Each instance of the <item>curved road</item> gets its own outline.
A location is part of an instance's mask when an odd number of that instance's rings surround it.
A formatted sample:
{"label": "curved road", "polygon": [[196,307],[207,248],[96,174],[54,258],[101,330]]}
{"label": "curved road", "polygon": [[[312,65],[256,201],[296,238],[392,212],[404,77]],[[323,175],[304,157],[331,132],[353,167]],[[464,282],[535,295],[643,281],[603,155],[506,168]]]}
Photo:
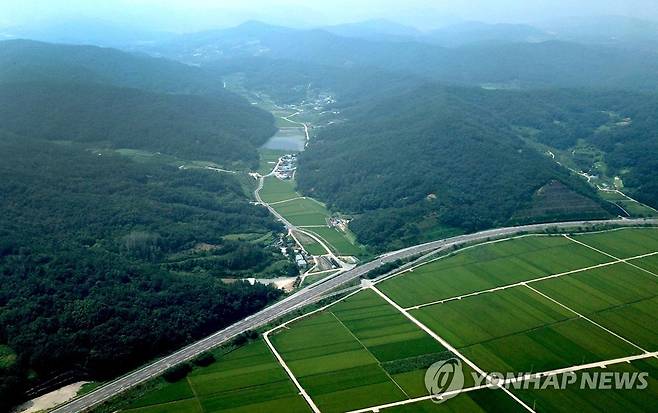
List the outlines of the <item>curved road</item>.
{"label": "curved road", "polygon": [[[327,251],[327,255],[338,263],[342,269],[350,269],[354,266],[347,264],[338,258],[326,244],[324,241],[314,234],[299,228],[295,226],[275,210],[270,204],[263,201],[260,195],[260,191],[263,189],[264,183],[264,179],[270,177],[274,176],[274,172],[278,167],[281,162],[281,157],[272,171],[266,176],[258,175],[258,185],[254,192],[254,197],[258,203],[268,208],[271,214],[275,216],[275,218],[282,222],[288,231],[296,231],[314,240],[323,248]],[[307,197],[300,197],[301,199],[305,199]],[[304,247],[298,242],[302,248]]]}
{"label": "curved road", "polygon": [[381,257],[376,260],[343,273],[321,284],[305,288],[279,302],[208,337],[105,385],[86,395],[72,401],[52,411],[51,413],[75,413],[87,410],[127,390],[161,374],[174,365],[190,360],[203,353],[222,344],[245,331],[256,329],[277,319],[308,303],[317,299],[333,289],[358,278],[372,270],[388,263],[441,249],[448,249],[467,242],[485,241],[490,238],[498,238],[511,236],[527,232],[538,232],[552,228],[566,229],[604,224],[612,224],[620,226],[658,225],[658,219],[650,220],[620,220],[568,222],[531,225],[494,229],[432,242],[393,252]]}

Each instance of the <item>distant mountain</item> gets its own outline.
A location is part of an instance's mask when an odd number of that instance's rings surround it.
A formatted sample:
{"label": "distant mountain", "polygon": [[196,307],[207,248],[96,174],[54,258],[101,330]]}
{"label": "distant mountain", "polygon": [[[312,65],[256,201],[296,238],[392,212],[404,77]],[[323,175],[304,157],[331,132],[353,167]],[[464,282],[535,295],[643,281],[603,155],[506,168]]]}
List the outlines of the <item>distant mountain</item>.
{"label": "distant mountain", "polygon": [[136,45],[145,44],[165,40],[174,36],[170,33],[144,30],[96,19],[73,19],[62,21],[56,21],[16,27],[3,30],[4,35],[14,38],[28,39],[56,43],[129,48]]}
{"label": "distant mountain", "polygon": [[468,22],[446,27],[427,33],[424,39],[445,47],[455,47],[475,43],[490,43],[494,42],[503,43],[535,43],[552,39],[551,35],[544,31],[528,25],[516,24],[488,24],[480,22]]}
{"label": "distant mountain", "polygon": [[[537,43],[501,42],[477,43],[454,48],[447,48],[415,41],[391,42],[342,37],[322,30],[295,30],[253,22],[230,29],[182,36],[171,42],[158,46],[148,51],[186,62],[198,64],[257,57],[344,68],[375,68],[392,72],[405,73],[451,83],[484,86],[495,88],[524,87],[584,87],[625,88],[654,90],[658,89],[658,56],[652,52],[595,45],[584,45],[571,42],[550,41]],[[528,35],[536,32],[524,27],[508,27],[500,32]]]}
{"label": "distant mountain", "polygon": [[43,81],[92,82],[169,93],[224,93],[222,84],[217,79],[198,68],[188,66],[175,61],[128,53],[113,49],[90,46],[59,45],[25,40],[9,40],[0,42],[0,82],[23,81]]}
{"label": "distant mountain", "polygon": [[381,19],[325,27],[321,29],[337,35],[347,37],[359,38],[373,40],[406,40],[419,38],[423,36],[423,33],[414,27],[402,25],[388,20]]}
{"label": "distant mountain", "polygon": [[654,51],[658,41],[658,22],[623,16],[595,16],[590,17],[573,17],[539,23],[538,25],[559,39],[584,43],[648,47],[652,46]]}

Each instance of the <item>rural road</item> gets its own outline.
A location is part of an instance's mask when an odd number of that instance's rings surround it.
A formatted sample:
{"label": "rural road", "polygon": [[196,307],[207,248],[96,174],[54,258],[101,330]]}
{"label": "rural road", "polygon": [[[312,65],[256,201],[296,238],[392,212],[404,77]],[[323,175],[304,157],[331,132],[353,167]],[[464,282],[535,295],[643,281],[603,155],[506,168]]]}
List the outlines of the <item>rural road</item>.
{"label": "rural road", "polygon": [[628,219],[622,220],[587,221],[567,222],[529,225],[494,229],[450,238],[423,244],[390,253],[373,261],[345,272],[323,283],[305,288],[281,301],[210,336],[186,347],[168,356],[158,360],[138,370],[132,372],[54,410],[50,413],[76,413],[85,411],[131,388],[160,375],[172,366],[190,360],[203,353],[224,343],[242,333],[265,325],[320,297],[339,286],[354,280],[383,265],[440,249],[448,249],[467,242],[484,241],[491,238],[507,237],[527,232],[537,232],[553,228],[566,229],[606,224],[612,224],[620,226],[658,225],[658,219]]}
{"label": "rural road", "polygon": [[[350,269],[354,266],[349,265],[338,258],[324,241],[314,234],[297,227],[290,222],[275,210],[270,204],[265,202],[260,196],[260,192],[263,188],[265,178],[274,176],[274,173],[279,166],[282,160],[280,158],[272,171],[268,175],[262,176],[258,176],[258,185],[254,192],[254,195],[257,202],[267,207],[271,214],[275,216],[278,220],[282,222],[288,231],[296,231],[316,241],[327,253],[326,255],[333,259],[340,265],[341,269]],[[299,246],[303,248],[300,242]]]}

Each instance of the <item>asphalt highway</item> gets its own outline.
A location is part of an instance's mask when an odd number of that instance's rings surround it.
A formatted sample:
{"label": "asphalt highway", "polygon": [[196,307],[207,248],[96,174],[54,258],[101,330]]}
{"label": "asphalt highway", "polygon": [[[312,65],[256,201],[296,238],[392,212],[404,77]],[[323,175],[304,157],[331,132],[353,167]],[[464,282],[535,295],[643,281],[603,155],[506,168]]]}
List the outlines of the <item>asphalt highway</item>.
{"label": "asphalt highway", "polygon": [[494,229],[472,234],[455,237],[423,244],[386,254],[373,261],[342,273],[325,282],[307,287],[251,316],[240,321],[208,337],[192,344],[176,352],[117,379],[52,411],[52,413],[71,413],[84,412],[125,391],[160,375],[171,367],[194,358],[201,354],[226,342],[244,332],[261,327],[301,307],[318,299],[335,288],[354,280],[383,265],[441,249],[449,249],[456,245],[496,238],[503,238],[527,232],[539,232],[552,228],[568,229],[581,227],[585,228],[603,224],[612,224],[620,226],[658,225],[658,220],[629,220],[589,221],[569,222],[542,224]]}

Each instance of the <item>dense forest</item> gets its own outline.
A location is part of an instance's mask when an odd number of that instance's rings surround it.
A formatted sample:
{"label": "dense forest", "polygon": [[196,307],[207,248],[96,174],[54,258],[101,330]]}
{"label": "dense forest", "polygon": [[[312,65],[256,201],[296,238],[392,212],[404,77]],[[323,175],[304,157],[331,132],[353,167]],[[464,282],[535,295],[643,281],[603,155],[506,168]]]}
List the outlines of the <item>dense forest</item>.
{"label": "dense forest", "polygon": [[[78,371],[85,377],[110,377],[155,356],[216,330],[261,308],[281,293],[270,288],[238,284],[226,285],[219,280],[245,270],[256,272],[284,258],[260,244],[226,239],[226,235],[238,233],[267,233],[281,230],[264,209],[250,205],[239,183],[231,176],[200,170],[185,170],[159,163],[137,163],[124,157],[87,151],[73,144],[50,143],[2,133],[0,140],[0,236],[0,343],[5,343],[17,353],[18,361],[0,385],[0,401],[14,400],[16,386],[23,390],[32,381],[26,381],[26,371],[34,371],[38,380],[66,371]],[[215,265],[173,270],[169,267],[173,256],[176,262],[215,260]]]}
{"label": "dense forest", "polygon": [[214,161],[224,165],[242,161],[254,167],[258,161],[256,149],[276,132],[273,117],[269,114],[253,107],[243,100],[230,94],[211,96],[156,94],[135,89],[126,89],[92,84],[54,83],[33,83],[18,82],[0,84],[0,117],[3,129],[31,138],[105,144],[115,148],[139,149],[173,155],[183,159]]}
{"label": "dense forest", "polygon": [[[619,175],[630,193],[646,204],[658,209],[658,128],[658,120],[655,115],[658,110],[658,99],[656,95],[624,91],[600,91],[579,89],[575,90],[552,90],[513,92],[498,91],[492,92],[471,90],[465,98],[471,102],[494,112],[512,125],[529,129],[531,138],[545,145],[562,150],[571,150],[582,142],[602,152],[608,175]],[[592,161],[586,160],[581,166],[583,170],[591,173]]]}
{"label": "dense forest", "polygon": [[327,201],[331,207],[358,215],[350,225],[362,242],[375,246],[394,245],[419,233],[428,220],[439,226],[470,231],[507,224],[522,210],[530,211],[534,195],[545,186],[559,181],[582,206],[581,196],[591,199],[584,210],[565,203],[562,210],[554,210],[551,216],[527,216],[522,221],[529,222],[553,219],[602,218],[611,215],[609,209],[584,182],[525,144],[502,117],[472,103],[460,96],[460,89],[426,86],[411,93],[382,100],[373,106],[353,108],[348,114],[349,122],[320,131],[316,142],[302,155],[298,182],[303,191]]}
{"label": "dense forest", "polygon": [[[251,205],[243,184],[236,176],[198,168],[190,160],[209,160],[224,164],[252,165],[258,161],[256,148],[275,132],[273,116],[225,90],[216,76],[183,64],[94,47],[49,45],[35,42],[0,42],[0,262],[0,350],[14,361],[0,364],[0,412],[24,398],[24,392],[64,373],[70,378],[107,379],[219,329],[258,310],[279,297],[281,292],[270,287],[240,283],[226,284],[221,280],[298,274],[297,267],[269,244],[282,229],[264,208]],[[136,149],[151,152],[151,156],[129,157],[114,149]],[[189,166],[181,169],[172,156],[185,161]]]}
{"label": "dense forest", "polygon": [[10,40],[0,42],[0,82],[30,81],[104,84],[127,88],[135,88],[155,92],[183,94],[225,94],[222,83],[213,75],[201,69],[169,60],[127,53],[114,49],[88,46],[52,44],[25,40]]}

